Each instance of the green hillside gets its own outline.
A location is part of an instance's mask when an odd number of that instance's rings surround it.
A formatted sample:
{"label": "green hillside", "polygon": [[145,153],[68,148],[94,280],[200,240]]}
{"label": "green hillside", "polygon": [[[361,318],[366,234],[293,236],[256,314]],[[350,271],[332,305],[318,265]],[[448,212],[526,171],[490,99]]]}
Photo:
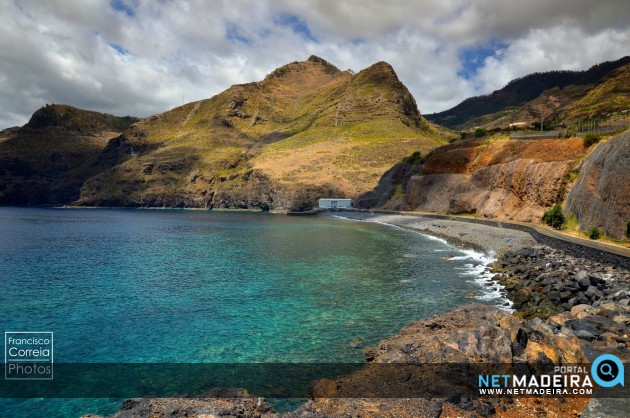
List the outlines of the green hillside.
{"label": "green hillside", "polygon": [[[488,128],[507,127],[511,124],[529,125],[539,119],[539,109],[541,105],[551,124],[566,124],[573,123],[585,117],[596,117],[619,110],[620,106],[628,109],[627,92],[622,82],[610,82],[611,79],[627,79],[630,61],[630,57],[625,57],[615,61],[602,63],[594,66],[586,71],[556,71],[532,74],[512,81],[503,88],[488,95],[469,98],[451,109],[442,112],[426,115],[427,119],[437,124],[458,130],[468,130],[480,127]],[[589,96],[590,89],[604,90],[608,93]],[[606,83],[613,84],[613,88],[599,87]]]}
{"label": "green hillside", "polygon": [[[340,70],[320,57],[310,57],[307,61],[291,63],[272,72],[263,81],[233,86],[210,99],[187,104],[164,113],[140,120],[87,157],[89,169],[80,173],[81,196],[63,203],[97,206],[200,207],[284,209],[305,208],[316,197],[332,194],[353,197],[374,187],[382,174],[393,164],[414,151],[426,152],[446,142],[447,131],[430,124],[420,115],[414,99],[389,64],[380,62],[356,74]],[[71,128],[55,120],[42,123],[50,130]],[[93,125],[81,122],[82,127]]]}

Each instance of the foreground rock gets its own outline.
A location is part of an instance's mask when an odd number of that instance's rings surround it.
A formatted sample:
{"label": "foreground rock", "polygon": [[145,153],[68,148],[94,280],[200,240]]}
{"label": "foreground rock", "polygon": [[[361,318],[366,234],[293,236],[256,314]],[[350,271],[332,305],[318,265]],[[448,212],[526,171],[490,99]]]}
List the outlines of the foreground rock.
{"label": "foreground rock", "polygon": [[[456,381],[427,378],[427,374],[436,375],[432,367],[418,368],[419,372],[396,373],[395,365],[434,365],[437,369],[440,365],[461,363],[478,365],[502,363],[530,365],[545,363],[560,364],[581,363],[586,361],[578,340],[571,330],[565,329],[560,332],[542,321],[534,321],[527,324],[507,312],[491,306],[470,304],[448,313],[413,323],[402,329],[399,334],[383,341],[377,346],[366,349],[365,354],[368,364],[354,373],[331,380],[315,381],[310,390],[311,400],[296,411],[285,413],[275,413],[263,398],[215,399],[151,399],[126,401],[114,417],[178,417],[189,416],[290,417],[386,416],[391,417],[484,416],[498,414],[545,413],[564,415],[566,411],[579,411],[584,408],[587,399],[569,399],[560,403],[557,399],[534,402],[515,402],[509,399],[482,399],[463,395]],[[407,388],[423,391],[430,395],[404,398],[399,395]],[[381,397],[366,396],[376,393]]]}

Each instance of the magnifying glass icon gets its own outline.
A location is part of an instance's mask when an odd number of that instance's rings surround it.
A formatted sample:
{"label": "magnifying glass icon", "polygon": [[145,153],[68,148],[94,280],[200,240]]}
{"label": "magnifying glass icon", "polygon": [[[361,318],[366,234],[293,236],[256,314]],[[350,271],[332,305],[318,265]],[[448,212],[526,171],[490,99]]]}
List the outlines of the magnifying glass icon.
{"label": "magnifying glass icon", "polygon": [[613,377],[612,368],[610,364],[602,364],[599,369],[599,371],[601,374]]}

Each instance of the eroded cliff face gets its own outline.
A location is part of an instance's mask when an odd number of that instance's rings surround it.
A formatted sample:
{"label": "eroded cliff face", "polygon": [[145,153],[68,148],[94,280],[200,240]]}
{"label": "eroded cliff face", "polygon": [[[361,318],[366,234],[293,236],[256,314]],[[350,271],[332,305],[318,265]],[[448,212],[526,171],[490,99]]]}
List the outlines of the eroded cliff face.
{"label": "eroded cliff face", "polygon": [[406,199],[404,203],[389,201],[384,207],[391,209],[413,210],[456,214],[473,213],[489,218],[530,222],[540,219],[544,211],[562,198],[566,187],[566,175],[585,153],[581,139],[517,141],[491,141],[477,139],[459,142],[437,149],[422,166],[419,174],[410,177],[406,186]]}
{"label": "eroded cliff face", "polygon": [[565,211],[576,216],[582,229],[594,226],[603,228],[607,235],[619,239],[623,237],[627,224],[630,220],[630,131],[627,131],[599,145],[586,160],[581,168],[579,176],[566,201]]}

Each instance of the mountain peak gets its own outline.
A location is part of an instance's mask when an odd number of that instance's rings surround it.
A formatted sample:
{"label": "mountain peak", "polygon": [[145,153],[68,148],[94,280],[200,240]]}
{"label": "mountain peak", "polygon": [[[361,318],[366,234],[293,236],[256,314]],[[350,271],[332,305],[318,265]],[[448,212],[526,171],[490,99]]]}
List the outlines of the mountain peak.
{"label": "mountain peak", "polygon": [[312,54],[306,61],[295,61],[280,67],[271,72],[267,77],[276,78],[281,78],[288,75],[300,72],[322,72],[330,76],[334,76],[341,73],[341,70],[326,60]]}
{"label": "mountain peak", "polygon": [[334,72],[340,72],[340,70],[335,66],[328,61],[324,59],[314,55],[311,55],[308,59],[307,61],[310,62],[321,64],[328,69],[329,69]]}
{"label": "mountain peak", "polygon": [[34,112],[29,121],[24,127],[37,129],[40,128],[59,127],[69,131],[85,132],[84,133],[104,130],[117,131],[123,131],[139,119],[127,116],[125,117],[117,117],[112,115],[86,110],[63,104],[47,104]]}

